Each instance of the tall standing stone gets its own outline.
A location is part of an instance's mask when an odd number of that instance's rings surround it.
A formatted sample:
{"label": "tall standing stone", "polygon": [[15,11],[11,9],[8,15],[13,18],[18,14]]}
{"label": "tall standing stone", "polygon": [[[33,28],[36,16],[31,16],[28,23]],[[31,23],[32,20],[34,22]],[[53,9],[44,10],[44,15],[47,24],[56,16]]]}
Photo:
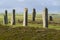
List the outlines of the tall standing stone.
{"label": "tall standing stone", "polygon": [[49,9],[45,8],[42,16],[43,16],[43,26],[44,28],[48,28],[48,10]]}
{"label": "tall standing stone", "polygon": [[13,9],[13,12],[11,24],[13,25],[17,24],[15,22],[15,9]]}
{"label": "tall standing stone", "polygon": [[24,15],[23,26],[27,26],[28,22],[28,8],[25,8],[24,11]]}
{"label": "tall standing stone", "polygon": [[35,21],[36,13],[35,7],[34,9],[33,7],[32,17],[32,21]]}
{"label": "tall standing stone", "polygon": [[52,16],[49,16],[49,20],[52,21],[53,21],[53,20]]}
{"label": "tall standing stone", "polygon": [[3,24],[6,24],[6,16],[4,14]]}
{"label": "tall standing stone", "polygon": [[8,21],[7,10],[5,10],[4,20],[4,24],[8,24]]}

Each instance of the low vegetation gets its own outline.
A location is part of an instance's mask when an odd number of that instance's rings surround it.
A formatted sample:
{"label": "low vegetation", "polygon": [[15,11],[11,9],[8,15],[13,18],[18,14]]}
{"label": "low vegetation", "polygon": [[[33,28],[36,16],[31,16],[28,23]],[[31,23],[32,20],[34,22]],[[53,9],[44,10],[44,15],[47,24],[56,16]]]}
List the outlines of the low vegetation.
{"label": "low vegetation", "polygon": [[[49,21],[49,25],[48,29],[44,29],[42,23],[42,18],[41,14],[40,14],[36,16],[36,21],[34,22],[32,22],[32,16],[30,14],[28,17],[28,26],[24,27],[23,26],[23,15],[22,14],[20,15],[17,14],[16,17],[16,25],[11,25],[10,23],[11,19],[11,15],[8,15],[9,23],[8,25],[4,25],[3,22],[3,15],[0,15],[0,40],[60,40],[60,21],[59,23],[60,19],[60,17],[59,19],[60,15],[56,15],[58,16],[55,15],[51,15],[53,16],[53,21]],[[19,21],[18,22],[18,20],[19,20]]]}
{"label": "low vegetation", "polygon": [[[8,26],[4,26],[0,25],[0,40],[60,40],[60,30],[50,29],[46,29],[40,28],[36,27],[38,28],[32,27],[18,27],[12,28]],[[13,26],[12,25],[12,27],[13,27]]]}

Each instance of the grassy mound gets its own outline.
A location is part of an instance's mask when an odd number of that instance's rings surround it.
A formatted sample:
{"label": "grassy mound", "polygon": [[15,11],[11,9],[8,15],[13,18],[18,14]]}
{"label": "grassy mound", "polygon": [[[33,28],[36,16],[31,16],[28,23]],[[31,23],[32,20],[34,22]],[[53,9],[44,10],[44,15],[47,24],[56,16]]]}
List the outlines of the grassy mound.
{"label": "grassy mound", "polygon": [[49,29],[44,29],[31,27],[21,27],[11,28],[7,26],[4,26],[0,25],[0,40],[60,40],[60,31],[59,30]]}

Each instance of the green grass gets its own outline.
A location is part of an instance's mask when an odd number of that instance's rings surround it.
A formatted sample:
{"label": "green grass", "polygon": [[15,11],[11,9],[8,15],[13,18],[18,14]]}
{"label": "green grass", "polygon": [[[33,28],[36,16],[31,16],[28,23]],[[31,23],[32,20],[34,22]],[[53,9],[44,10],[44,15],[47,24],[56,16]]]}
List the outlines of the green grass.
{"label": "green grass", "polygon": [[8,26],[4,26],[0,25],[0,40],[60,40],[60,30],[50,29],[46,29],[35,27],[37,28],[33,27],[28,27],[30,26],[26,27],[18,27],[12,28]]}
{"label": "green grass", "polygon": [[[43,28],[43,23],[42,18],[42,14],[37,14],[35,19],[37,20],[34,22],[32,22],[32,14],[28,14],[28,26],[31,27],[36,27]],[[59,20],[60,22],[60,17],[59,19],[60,15],[60,14],[54,14],[56,15],[50,14],[47,16],[51,16],[49,15],[53,16],[53,21],[51,21],[53,22],[49,21],[49,28],[56,29],[58,29],[59,31],[60,27],[59,28],[60,24],[59,26],[60,23]],[[16,14],[16,25],[13,25],[13,27],[19,27],[23,26],[23,14]],[[8,22],[9,20],[8,26],[11,26],[11,22],[12,14],[8,14]],[[4,14],[0,14],[0,24],[4,25],[3,23],[3,19],[4,15],[3,17]],[[18,21],[19,19],[19,23]]]}
{"label": "green grass", "polygon": [[[28,26],[24,27],[23,26],[23,14],[16,14],[16,25],[11,25],[11,19],[12,15],[10,14],[8,14],[8,19],[9,23],[6,25],[3,24],[3,14],[1,14],[0,17],[0,40],[60,40],[60,17],[59,19],[60,15],[59,14],[57,15],[52,15],[53,17],[53,21],[49,21],[49,23],[48,27],[49,25],[48,29],[44,29],[43,26],[42,18],[41,14],[37,14],[36,17],[36,21],[34,22],[32,22],[32,15],[30,13],[28,16]],[[19,19],[20,22],[18,22]],[[49,16],[50,16],[50,15],[49,14]]]}

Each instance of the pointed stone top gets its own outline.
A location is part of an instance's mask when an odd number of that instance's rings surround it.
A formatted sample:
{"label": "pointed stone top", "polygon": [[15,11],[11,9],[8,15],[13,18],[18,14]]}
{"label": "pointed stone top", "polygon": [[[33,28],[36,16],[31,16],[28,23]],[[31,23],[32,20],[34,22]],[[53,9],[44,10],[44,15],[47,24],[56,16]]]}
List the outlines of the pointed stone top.
{"label": "pointed stone top", "polygon": [[46,8],[45,6],[45,10],[48,10],[47,6]]}
{"label": "pointed stone top", "polygon": [[35,8],[32,9],[35,11]]}
{"label": "pointed stone top", "polygon": [[34,7],[33,9],[35,9]]}
{"label": "pointed stone top", "polygon": [[5,15],[7,15],[7,10],[5,10]]}
{"label": "pointed stone top", "polygon": [[12,10],[15,11],[15,9]]}
{"label": "pointed stone top", "polygon": [[7,11],[6,9],[5,11]]}
{"label": "pointed stone top", "polygon": [[24,9],[25,11],[29,9],[27,8]]}

